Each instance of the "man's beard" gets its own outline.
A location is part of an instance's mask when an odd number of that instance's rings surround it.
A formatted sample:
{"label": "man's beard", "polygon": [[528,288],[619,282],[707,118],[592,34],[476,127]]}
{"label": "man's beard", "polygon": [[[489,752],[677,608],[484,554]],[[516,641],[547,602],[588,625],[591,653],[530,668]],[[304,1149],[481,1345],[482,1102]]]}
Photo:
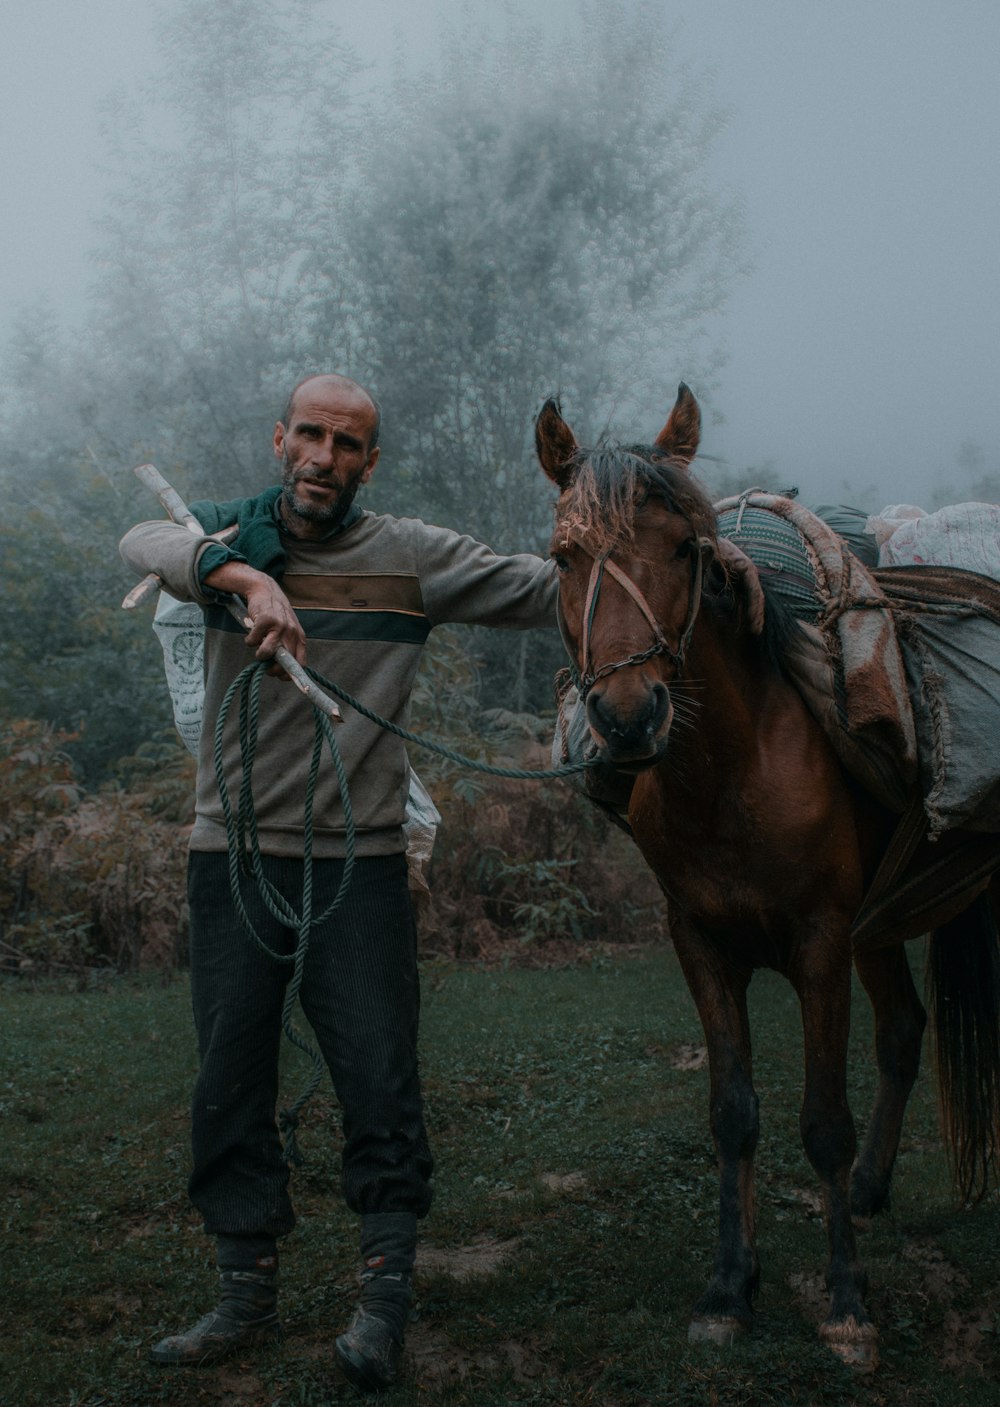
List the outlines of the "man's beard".
{"label": "man's beard", "polygon": [[[298,518],[327,525],[331,530],[337,527],[345,518],[361,485],[363,469],[338,490],[336,498],[326,505],[318,505],[299,499],[295,493],[297,477],[289,462],[287,454],[283,454],[281,461],[282,505],[287,511]],[[301,477],[315,478],[323,482],[334,482],[322,476],[302,475]]]}

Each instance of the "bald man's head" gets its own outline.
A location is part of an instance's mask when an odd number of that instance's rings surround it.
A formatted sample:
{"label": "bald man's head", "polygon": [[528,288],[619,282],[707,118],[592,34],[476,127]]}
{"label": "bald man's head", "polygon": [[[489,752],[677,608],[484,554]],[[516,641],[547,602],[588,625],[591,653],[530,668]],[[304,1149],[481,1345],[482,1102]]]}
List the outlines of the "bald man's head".
{"label": "bald man's head", "polygon": [[320,373],[303,378],[292,390],[286,403],[281,419],[286,429],[291,425],[295,413],[296,399],[306,386],[321,390],[324,386],[332,390],[336,390],[347,399],[369,404],[374,412],[374,423],[368,446],[369,451],[377,447],[379,443],[381,419],[380,406],[372,394],[354,380],[338,373]]}

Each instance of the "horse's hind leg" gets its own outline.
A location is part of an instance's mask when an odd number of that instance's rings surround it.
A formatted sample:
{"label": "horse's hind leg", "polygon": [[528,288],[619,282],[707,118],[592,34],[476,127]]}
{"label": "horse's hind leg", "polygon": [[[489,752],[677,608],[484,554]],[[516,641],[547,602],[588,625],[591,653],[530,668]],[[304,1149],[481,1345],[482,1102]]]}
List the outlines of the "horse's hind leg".
{"label": "horse's hind leg", "polygon": [[719,1241],[710,1283],[693,1308],[688,1338],[727,1345],[752,1323],[752,1302],[759,1280],[753,1199],[753,1162],[759,1131],[758,1101],[752,1084],[750,1039],[746,997],[749,975],[732,969],[708,945],[691,939],[677,920],[670,926],[676,949],[704,1029],[710,1066],[710,1124],[717,1155],[720,1183]]}
{"label": "horse's hind leg", "polygon": [[820,1328],[820,1336],[837,1355],[853,1367],[870,1371],[877,1364],[876,1332],[863,1305],[868,1280],[857,1258],[848,1187],[850,1171],[856,1149],[856,1135],[845,1088],[850,1011],[851,973],[849,938],[846,926],[841,934],[817,929],[802,946],[797,964],[789,975],[798,994],[802,1012],[805,1058],[805,1086],[800,1118],[803,1147],[821,1183],[829,1253],[825,1282],[830,1295],[829,1315]]}
{"label": "horse's hind leg", "polygon": [[879,1081],[865,1140],[851,1176],[851,1204],[854,1215],[866,1218],[889,1207],[891,1177],[899,1144],[905,1108],[917,1074],[926,1015],[914,985],[905,950],[902,944],[855,957],[856,970],[872,1004],[875,1020],[875,1046]]}

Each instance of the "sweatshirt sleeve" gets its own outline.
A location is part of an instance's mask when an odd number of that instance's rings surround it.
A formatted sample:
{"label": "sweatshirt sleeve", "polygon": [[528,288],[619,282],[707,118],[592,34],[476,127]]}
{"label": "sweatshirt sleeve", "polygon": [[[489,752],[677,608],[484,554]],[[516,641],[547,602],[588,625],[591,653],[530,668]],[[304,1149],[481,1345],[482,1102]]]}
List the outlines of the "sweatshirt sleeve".
{"label": "sweatshirt sleeve", "polygon": [[199,566],[202,556],[216,545],[210,540],[197,537],[181,525],[161,520],[137,524],[121,540],[119,551],[125,563],[139,578],[153,572],[162,579],[168,591],[179,600],[207,605],[219,600],[219,594],[201,584]]}
{"label": "sweatshirt sleeve", "polygon": [[432,626],[445,623],[466,623],[522,629],[555,625],[557,588],[555,563],[532,554],[499,555],[477,539],[427,524],[420,543],[419,572],[424,609]]}

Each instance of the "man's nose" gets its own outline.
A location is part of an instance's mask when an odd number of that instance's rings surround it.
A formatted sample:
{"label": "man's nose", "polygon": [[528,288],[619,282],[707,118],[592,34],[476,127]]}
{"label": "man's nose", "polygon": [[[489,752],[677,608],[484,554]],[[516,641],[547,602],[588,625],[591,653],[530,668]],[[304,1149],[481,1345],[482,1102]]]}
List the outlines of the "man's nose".
{"label": "man's nose", "polygon": [[334,461],[333,446],[333,439],[332,435],[321,440],[313,441],[311,458],[314,466],[318,468],[331,469]]}

